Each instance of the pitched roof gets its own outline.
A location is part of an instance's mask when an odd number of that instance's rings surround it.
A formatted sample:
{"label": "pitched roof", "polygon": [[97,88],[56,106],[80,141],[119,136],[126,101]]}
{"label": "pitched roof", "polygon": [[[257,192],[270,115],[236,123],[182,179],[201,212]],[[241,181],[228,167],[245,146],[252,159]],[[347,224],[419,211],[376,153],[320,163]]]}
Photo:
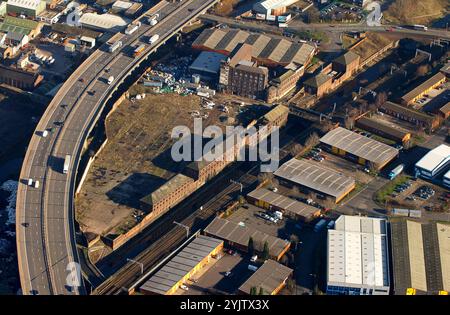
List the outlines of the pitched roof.
{"label": "pitched roof", "polygon": [[360,56],[355,53],[351,51],[347,51],[347,52],[335,59],[333,62],[344,65],[347,65],[351,63],[360,58]]}
{"label": "pitched roof", "polygon": [[322,73],[320,73],[315,76],[305,81],[304,84],[305,85],[317,88],[321,86],[332,79],[332,77]]}

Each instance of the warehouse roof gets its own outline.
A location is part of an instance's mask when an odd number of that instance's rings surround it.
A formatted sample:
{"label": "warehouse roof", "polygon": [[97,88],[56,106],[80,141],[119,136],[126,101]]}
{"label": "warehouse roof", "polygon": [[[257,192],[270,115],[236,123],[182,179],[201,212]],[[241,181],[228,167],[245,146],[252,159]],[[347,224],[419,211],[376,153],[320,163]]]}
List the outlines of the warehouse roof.
{"label": "warehouse roof", "polygon": [[430,172],[432,172],[446,164],[450,159],[450,147],[444,144],[442,144],[437,147],[431,150],[416,163],[415,166]]}
{"label": "warehouse roof", "polygon": [[389,286],[389,275],[387,241],[386,220],[382,219],[356,216],[341,215],[335,222],[335,229],[328,230],[328,268],[327,275],[328,283],[335,285],[344,285],[373,286],[384,287]]}
{"label": "warehouse roof", "polygon": [[267,234],[252,228],[232,222],[228,220],[217,217],[204,229],[205,233],[206,233],[224,240],[229,241],[247,248],[250,237],[254,240],[254,244],[258,244],[262,247],[267,240],[269,247],[269,253],[273,256],[278,257],[290,244],[290,242]]}
{"label": "warehouse roof", "polygon": [[252,198],[263,201],[273,206],[295,214],[303,217],[307,219],[311,218],[320,211],[319,209],[298,201],[274,192],[264,188],[258,188],[247,195]]}
{"label": "warehouse roof", "polygon": [[436,119],[432,116],[425,113],[405,106],[388,101],[380,107],[392,111],[393,111],[402,115],[403,116],[411,117],[417,120],[426,122],[430,123]]}
{"label": "warehouse roof", "polygon": [[407,288],[413,288],[422,292],[428,292],[435,293],[441,290],[450,291],[450,248],[448,240],[450,236],[450,226],[438,223],[422,224],[422,223],[409,220],[399,220],[391,222],[391,229],[393,268],[395,294],[404,295]]}
{"label": "warehouse roof", "polygon": [[283,164],[274,174],[277,176],[284,178],[301,185],[307,187],[334,197],[338,198],[349,192],[354,187],[355,183],[354,179],[343,175],[333,170],[323,167],[317,163],[306,160],[299,160],[294,158]]}
{"label": "warehouse roof", "polygon": [[113,31],[115,30],[124,28],[129,22],[125,19],[116,15],[110,14],[85,13],[81,16],[80,21],[81,24],[87,26],[100,29]]}
{"label": "warehouse roof", "polygon": [[214,74],[218,74],[219,73],[221,61],[226,60],[227,56],[219,53],[213,52],[209,52],[205,51],[200,53],[200,54],[191,65],[189,68],[190,70],[206,72]]}
{"label": "warehouse roof", "polygon": [[249,294],[252,288],[256,286],[258,293],[261,287],[265,294],[271,294],[275,292],[283,283],[285,283],[290,274],[292,274],[293,270],[273,260],[266,260],[264,263],[257,271],[253,273],[251,277],[240,286],[239,291]]}
{"label": "warehouse roof", "polygon": [[34,10],[38,8],[41,3],[41,0],[8,0],[6,4],[11,5],[27,9],[31,9]]}
{"label": "warehouse roof", "polygon": [[292,62],[299,64],[305,65],[314,53],[315,47],[306,43],[294,43],[285,39],[277,38],[264,34],[252,34],[245,31],[233,29],[206,29],[197,37],[192,46],[212,50],[223,51],[229,54],[240,44],[244,43],[252,45],[252,53],[254,58],[280,64],[288,64]]}
{"label": "warehouse roof", "polygon": [[200,235],[192,241],[180,252],[174,257],[141,286],[140,289],[149,292],[160,294],[164,294],[175,286],[178,282],[198,265],[203,259],[209,255],[219,246],[223,243],[223,241],[207,236]]}
{"label": "warehouse roof", "polygon": [[403,96],[402,99],[403,100],[407,103],[411,101],[419,95],[430,88],[435,85],[440,81],[446,78],[446,77],[442,72],[438,72],[430,78]]}
{"label": "warehouse roof", "polygon": [[256,11],[263,9],[264,10],[271,10],[279,8],[287,7],[297,2],[299,0],[264,0],[255,4],[253,8]]}
{"label": "warehouse roof", "polygon": [[394,138],[401,140],[405,138],[405,136],[409,134],[408,132],[395,128],[371,118],[367,117],[361,117],[361,118],[357,120],[357,125],[363,128],[369,128],[379,130],[386,134],[391,136]]}
{"label": "warehouse roof", "polygon": [[194,181],[193,179],[182,174],[177,174],[156,190],[150,194],[141,199],[141,201],[146,203],[150,205],[153,205],[168,197],[171,193],[175,192],[178,188],[183,186],[188,183]]}
{"label": "warehouse roof", "polygon": [[384,164],[395,158],[399,154],[398,150],[390,146],[359,134],[341,127],[339,127],[330,131],[319,140],[323,143],[338,148],[356,156],[376,164]]}

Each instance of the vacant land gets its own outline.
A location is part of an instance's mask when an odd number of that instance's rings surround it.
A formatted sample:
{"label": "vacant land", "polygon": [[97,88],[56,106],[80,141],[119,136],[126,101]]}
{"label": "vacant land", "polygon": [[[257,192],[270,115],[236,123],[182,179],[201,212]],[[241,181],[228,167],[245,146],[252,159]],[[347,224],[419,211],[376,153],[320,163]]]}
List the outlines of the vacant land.
{"label": "vacant land", "polygon": [[360,56],[362,61],[363,61],[370,57],[376,53],[392,41],[390,37],[386,35],[382,35],[368,32],[365,39],[364,39],[359,43],[355,45],[351,48],[352,51]]}
{"label": "vacant land", "polygon": [[384,16],[387,21],[394,23],[417,24],[428,24],[433,21],[442,17],[448,12],[448,7],[449,5],[448,0],[423,0],[419,1],[415,0],[395,0],[384,13]]}
{"label": "vacant land", "polygon": [[218,107],[210,110],[202,108],[200,98],[196,96],[181,96],[177,94],[164,94],[148,95],[142,100],[124,100],[116,110],[110,114],[106,121],[107,143],[97,157],[90,169],[81,191],[76,200],[76,215],[82,231],[101,235],[123,233],[136,224],[143,213],[139,209],[139,200],[162,185],[171,177],[182,170],[186,163],[174,162],[170,155],[171,147],[175,140],[171,138],[172,129],[176,126],[187,126],[191,131],[193,127],[193,119],[191,113],[197,111],[206,117],[203,121],[203,126],[218,124],[219,118],[223,114]]}

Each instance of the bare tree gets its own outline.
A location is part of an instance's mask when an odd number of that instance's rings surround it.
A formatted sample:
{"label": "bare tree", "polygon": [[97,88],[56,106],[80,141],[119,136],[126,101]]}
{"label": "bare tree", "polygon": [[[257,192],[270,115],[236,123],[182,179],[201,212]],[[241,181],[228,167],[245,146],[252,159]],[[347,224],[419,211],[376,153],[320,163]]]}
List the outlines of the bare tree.
{"label": "bare tree", "polygon": [[314,132],[308,137],[305,143],[305,147],[308,149],[310,149],[319,143],[320,138],[319,138],[318,134]]}
{"label": "bare tree", "polygon": [[294,157],[295,157],[301,153],[303,149],[302,145],[297,143],[293,145],[290,149],[290,154]]}

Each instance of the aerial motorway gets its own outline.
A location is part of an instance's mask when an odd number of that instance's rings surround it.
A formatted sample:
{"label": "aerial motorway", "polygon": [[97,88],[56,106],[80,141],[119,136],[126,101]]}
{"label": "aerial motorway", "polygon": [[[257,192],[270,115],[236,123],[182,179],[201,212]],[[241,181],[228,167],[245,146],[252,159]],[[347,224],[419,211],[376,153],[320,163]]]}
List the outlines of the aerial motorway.
{"label": "aerial motorway", "polygon": [[[134,23],[138,25],[135,30],[118,33],[93,53],[68,78],[50,103],[31,138],[21,170],[16,207],[16,226],[18,261],[22,293],[26,295],[33,294],[51,295],[72,294],[86,294],[82,279],[79,275],[79,258],[75,239],[74,198],[78,168],[86,139],[98,120],[108,100],[131,73],[155,51],[182,28],[216,3],[219,0],[185,0],[168,2],[162,1],[138,18]],[[156,15],[159,23],[152,22],[150,18]]]}

